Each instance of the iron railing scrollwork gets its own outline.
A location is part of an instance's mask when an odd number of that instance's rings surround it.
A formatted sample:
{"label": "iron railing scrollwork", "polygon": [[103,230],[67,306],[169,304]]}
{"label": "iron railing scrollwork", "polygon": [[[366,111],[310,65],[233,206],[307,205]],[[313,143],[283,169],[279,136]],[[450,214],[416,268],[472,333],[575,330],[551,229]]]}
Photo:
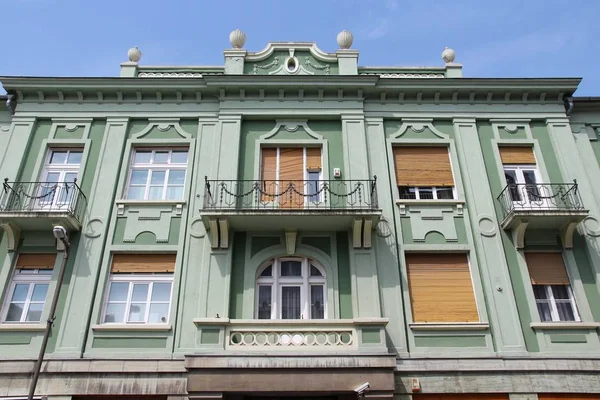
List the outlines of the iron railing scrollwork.
{"label": "iron railing scrollwork", "polygon": [[27,213],[60,212],[72,214],[78,221],[82,222],[87,203],[87,198],[78,185],[76,179],[71,182],[9,182],[7,177],[3,183],[0,195],[0,212],[7,213]]}
{"label": "iron railing scrollwork", "polygon": [[207,210],[234,210],[267,209],[273,210],[300,209],[317,210],[322,209],[355,210],[378,209],[376,178],[363,180],[295,180],[291,181],[275,180],[210,180],[205,176],[205,187],[203,208]]}
{"label": "iron railing scrollwork", "polygon": [[505,216],[514,211],[520,210],[525,211],[535,211],[533,210],[548,211],[557,210],[572,211],[583,210],[584,206],[578,188],[576,180],[572,183],[547,183],[525,184],[508,184],[503,190],[497,198],[503,209]]}

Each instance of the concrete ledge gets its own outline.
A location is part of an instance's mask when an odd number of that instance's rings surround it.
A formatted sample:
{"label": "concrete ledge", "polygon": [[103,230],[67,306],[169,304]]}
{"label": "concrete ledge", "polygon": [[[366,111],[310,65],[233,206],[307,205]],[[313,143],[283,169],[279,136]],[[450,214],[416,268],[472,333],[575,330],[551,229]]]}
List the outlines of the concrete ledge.
{"label": "concrete ledge", "polygon": [[169,324],[100,324],[98,325],[93,325],[92,328],[93,331],[117,331],[121,332],[128,331],[147,331],[151,332],[162,331],[170,331],[173,327]]}
{"label": "concrete ledge", "polygon": [[134,200],[122,199],[117,201],[116,199],[115,204],[120,205],[118,204],[127,205],[185,205],[187,201],[177,200]]}
{"label": "concrete ledge", "polygon": [[465,200],[455,199],[425,199],[421,200],[417,199],[397,199],[395,204],[414,205],[452,205],[465,204]]}
{"label": "concrete ledge", "polygon": [[600,328],[600,322],[533,322],[529,324],[532,329],[538,330],[594,330]]}
{"label": "concrete ledge", "polygon": [[30,332],[43,332],[46,328],[46,323],[40,324],[9,324],[5,323],[0,325],[0,331],[23,332],[27,331]]}
{"label": "concrete ledge", "polygon": [[234,326],[238,325],[251,326],[302,326],[307,327],[316,326],[363,325],[385,325],[389,322],[389,318],[382,318],[374,317],[372,318],[338,319],[288,319],[284,320],[280,319],[240,319],[218,318],[199,318],[193,319],[193,323],[197,325],[225,325]]}
{"label": "concrete ledge", "polygon": [[429,331],[433,330],[438,331],[446,331],[455,330],[466,331],[485,330],[489,329],[489,323],[484,323],[479,323],[413,323],[409,324],[411,329],[417,331]]}
{"label": "concrete ledge", "polygon": [[207,355],[208,354],[186,356],[185,365],[186,369],[207,369],[212,368],[238,370],[243,369],[267,368],[276,369],[318,369],[334,368],[338,369],[353,368],[379,368],[392,369],[396,367],[396,356],[389,354],[369,354],[371,353],[349,355],[345,354],[322,354],[317,357],[313,354],[299,355],[276,354],[267,356],[263,354],[249,355],[241,355],[237,353],[233,354]]}

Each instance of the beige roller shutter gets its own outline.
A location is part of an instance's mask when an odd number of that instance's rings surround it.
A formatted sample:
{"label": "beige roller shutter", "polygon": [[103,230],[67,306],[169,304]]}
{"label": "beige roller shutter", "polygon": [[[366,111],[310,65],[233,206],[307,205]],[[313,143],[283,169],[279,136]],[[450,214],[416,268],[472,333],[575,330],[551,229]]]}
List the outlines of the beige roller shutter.
{"label": "beige roller shutter", "polygon": [[306,169],[310,171],[311,170],[315,171],[316,170],[322,170],[322,165],[321,148],[317,147],[307,147],[306,150]]}
{"label": "beige roller shutter", "polygon": [[149,273],[174,272],[176,255],[174,254],[114,254],[112,262],[111,272],[116,273]]}
{"label": "beige roller shutter", "polygon": [[19,254],[16,265],[16,269],[53,269],[57,255],[51,253],[47,254]]}
{"label": "beige roller shutter", "polygon": [[400,146],[393,149],[394,153],[395,167],[398,186],[411,186],[415,187],[432,186],[454,186],[452,171],[447,147],[410,147]]}
{"label": "beige roller shutter", "polygon": [[406,260],[408,273],[410,296],[414,322],[480,322],[475,301],[471,277],[466,254],[406,254]]}
{"label": "beige roller shutter", "polygon": [[525,256],[532,284],[537,285],[569,285],[570,283],[564,264],[561,253],[553,252],[526,252]]}
{"label": "beige roller shutter", "polygon": [[535,165],[536,162],[532,147],[505,146],[499,147],[501,159],[503,164],[531,164]]}
{"label": "beige roller shutter", "polygon": [[291,182],[295,190],[290,190],[279,197],[279,206],[285,208],[302,208],[304,203],[304,197],[300,193],[304,193],[304,148],[280,148],[279,163],[279,179],[280,183],[279,192],[287,190]]}

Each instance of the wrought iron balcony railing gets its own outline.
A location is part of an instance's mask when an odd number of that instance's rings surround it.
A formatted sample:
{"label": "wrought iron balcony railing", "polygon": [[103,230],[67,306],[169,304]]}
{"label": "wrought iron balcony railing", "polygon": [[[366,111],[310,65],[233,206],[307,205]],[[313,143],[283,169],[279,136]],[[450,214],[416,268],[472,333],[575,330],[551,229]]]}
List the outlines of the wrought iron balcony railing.
{"label": "wrought iron balcony railing", "polygon": [[517,211],[575,211],[584,210],[583,203],[578,188],[577,181],[573,183],[551,183],[529,184],[508,184],[497,198],[502,206],[505,217],[512,212]]}
{"label": "wrought iron balcony railing", "polygon": [[8,178],[4,180],[2,192],[0,194],[0,213],[66,213],[71,215],[81,222],[87,205],[87,198],[76,183],[76,179],[72,182],[8,182]]}
{"label": "wrought iron balcony railing", "polygon": [[298,180],[292,181],[270,180],[209,180],[205,177],[204,210],[244,210],[257,209],[280,210],[319,210],[323,209],[348,210],[373,210],[378,209],[376,181],[376,176],[372,179],[360,180]]}

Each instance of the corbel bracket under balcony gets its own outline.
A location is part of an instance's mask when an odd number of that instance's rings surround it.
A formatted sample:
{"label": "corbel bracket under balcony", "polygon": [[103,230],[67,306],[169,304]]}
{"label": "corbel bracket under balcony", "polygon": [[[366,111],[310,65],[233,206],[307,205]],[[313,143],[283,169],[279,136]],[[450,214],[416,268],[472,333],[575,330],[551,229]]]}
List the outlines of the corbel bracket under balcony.
{"label": "corbel bracket under balcony", "polygon": [[0,221],[0,227],[2,227],[6,235],[7,239],[7,251],[16,251],[20,240],[20,236],[21,230],[19,226],[10,222]]}
{"label": "corbel bracket under balcony", "polygon": [[209,226],[210,238],[211,246],[213,250],[218,249],[227,249],[229,246],[229,223],[227,219],[223,218],[211,218],[209,221]]}

